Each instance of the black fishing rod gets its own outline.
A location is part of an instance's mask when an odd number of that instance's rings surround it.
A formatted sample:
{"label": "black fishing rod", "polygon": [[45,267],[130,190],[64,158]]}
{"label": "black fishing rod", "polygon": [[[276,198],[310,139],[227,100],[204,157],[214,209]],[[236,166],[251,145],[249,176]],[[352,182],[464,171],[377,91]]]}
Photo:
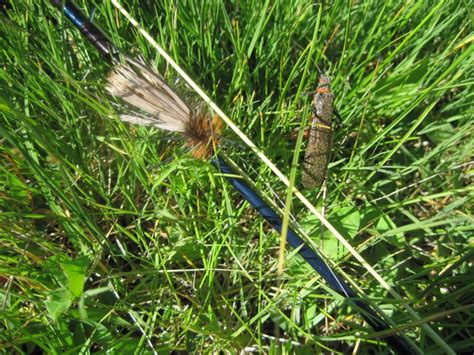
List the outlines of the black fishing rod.
{"label": "black fishing rod", "polygon": [[[385,331],[392,327],[384,320],[382,315],[370,305],[359,297],[345,282],[315,251],[311,249],[293,229],[289,228],[287,234],[287,241],[304,259],[336,292],[346,298],[349,304],[356,308],[367,323],[376,331]],[[65,15],[85,36],[99,51],[108,61],[114,61],[119,51],[98,27],[94,25],[71,1],[51,0],[54,5],[62,10]],[[225,174],[228,181],[260,214],[280,234],[282,229],[282,219],[243,179],[235,176],[239,176],[225,160],[217,156],[212,162],[219,171]],[[394,351],[403,354],[413,354],[417,353],[408,340],[403,335],[393,334],[385,338]]]}
{"label": "black fishing rod", "polygon": [[92,44],[93,44],[100,53],[108,60],[113,60],[119,51],[112,43],[102,31],[89,20],[72,1],[66,0],[67,1],[59,0],[51,0],[53,4],[61,10],[64,14],[81,32],[88,40]]}
{"label": "black fishing rod", "polygon": [[[345,297],[349,303],[359,309],[361,315],[368,324],[376,331],[383,331],[391,328],[380,316],[377,311],[359,297],[345,282],[315,251],[311,249],[297,233],[290,227],[287,232],[287,240],[289,245],[298,250],[298,252],[313,269],[339,294]],[[281,234],[282,226],[282,219],[268,204],[263,201],[253,189],[240,178],[232,177],[237,174],[220,156],[212,162],[221,172],[228,174],[227,179],[231,184],[241,195],[246,200],[264,217],[277,232]],[[401,354],[415,354],[417,353],[408,343],[403,337],[396,334],[387,337],[386,339],[393,349]]]}

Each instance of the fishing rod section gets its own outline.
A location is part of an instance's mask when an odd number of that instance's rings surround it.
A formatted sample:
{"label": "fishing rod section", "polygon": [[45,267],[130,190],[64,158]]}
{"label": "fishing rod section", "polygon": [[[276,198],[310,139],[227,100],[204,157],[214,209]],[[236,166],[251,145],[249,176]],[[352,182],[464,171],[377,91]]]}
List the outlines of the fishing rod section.
{"label": "fishing rod section", "polygon": [[92,44],[96,47],[96,48],[103,56],[105,58],[110,61],[115,60],[119,52],[106,35],[85,16],[77,6],[71,0],[50,0],[54,5],[63,12],[66,17],[75,25],[88,40]]}
{"label": "fishing rod section", "polygon": [[[353,306],[359,308],[361,316],[374,330],[379,331],[390,329],[390,327],[373,308],[359,297],[344,281],[335,271],[331,269],[321,257],[305,243],[303,239],[290,227],[287,232],[287,240],[289,245],[297,250],[302,258],[338,293],[345,298]],[[226,174],[225,178],[240,194],[245,200],[249,202],[272,227],[279,233],[281,233],[282,227],[282,220],[280,216],[241,178],[222,157],[218,156],[212,160],[212,164],[221,172]],[[400,336],[396,334],[387,337],[386,339],[393,349],[402,354],[417,354],[410,345]]]}

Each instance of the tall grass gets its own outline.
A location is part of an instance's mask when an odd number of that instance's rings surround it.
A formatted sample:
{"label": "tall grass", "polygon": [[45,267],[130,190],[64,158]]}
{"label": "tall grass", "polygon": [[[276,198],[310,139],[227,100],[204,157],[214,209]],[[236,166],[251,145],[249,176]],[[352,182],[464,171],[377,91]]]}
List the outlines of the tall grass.
{"label": "tall grass", "polygon": [[[117,353],[251,351],[272,352],[389,352],[382,335],[376,333],[289,248],[283,276],[276,274],[279,238],[206,162],[193,161],[180,140],[156,130],[122,124],[116,116],[127,108],[107,95],[103,86],[110,67],[48,1],[20,0],[2,10],[0,25],[0,273],[1,345],[7,353],[112,351]],[[472,2],[335,1],[324,5],[305,0],[275,1],[129,1],[123,4],[286,176],[295,175],[300,190],[301,166],[291,164],[296,147],[289,134],[308,116],[310,100],[320,72],[330,74],[342,125],[337,128],[325,199],[318,196],[318,190],[303,191],[310,201],[324,209],[328,220],[420,316],[414,319],[319,223],[296,198],[290,211],[331,262],[380,306],[398,329],[408,335],[424,353],[465,352],[473,348],[473,157],[473,70]],[[194,102],[199,101],[134,28],[106,1],[84,1],[80,3],[116,44],[131,55],[142,55]],[[228,130],[223,150],[245,168],[266,197],[283,202],[287,188]],[[427,325],[440,336],[441,344],[426,329]]]}

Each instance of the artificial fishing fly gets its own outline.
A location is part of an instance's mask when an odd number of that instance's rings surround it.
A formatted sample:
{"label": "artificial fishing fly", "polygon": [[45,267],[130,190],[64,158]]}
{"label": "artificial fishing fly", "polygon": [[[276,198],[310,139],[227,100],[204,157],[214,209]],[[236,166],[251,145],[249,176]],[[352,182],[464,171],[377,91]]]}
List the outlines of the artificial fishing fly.
{"label": "artificial fishing fly", "polygon": [[141,125],[150,126],[169,131],[182,133],[186,139],[186,146],[192,149],[192,154],[195,158],[202,159],[208,158],[212,155],[213,149],[219,142],[219,138],[224,125],[217,115],[211,117],[202,106],[196,110],[191,109],[186,103],[164,80],[159,74],[153,71],[141,61],[125,58],[123,63],[116,65],[108,78],[107,91],[112,95],[122,98],[125,102],[146,113],[146,115],[139,113],[132,115],[119,115],[122,121]]}
{"label": "artificial fishing fly", "polygon": [[320,186],[326,178],[327,168],[329,162],[332,144],[332,134],[333,136],[332,121],[334,95],[330,90],[330,81],[329,77],[325,75],[321,75],[318,86],[315,93],[312,104],[312,121],[309,133],[309,137],[304,157],[303,184],[306,188],[312,188]]}

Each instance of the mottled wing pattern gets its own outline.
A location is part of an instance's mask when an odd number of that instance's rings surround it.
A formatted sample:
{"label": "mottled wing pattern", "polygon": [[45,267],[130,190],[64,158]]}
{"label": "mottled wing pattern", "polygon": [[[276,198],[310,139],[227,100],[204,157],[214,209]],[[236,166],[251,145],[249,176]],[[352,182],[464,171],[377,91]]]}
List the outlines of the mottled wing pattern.
{"label": "mottled wing pattern", "polygon": [[326,172],[330,157],[332,142],[332,121],[334,96],[330,91],[329,84],[330,82],[328,76],[322,75],[312,103],[312,120],[307,147],[305,152],[302,184],[307,188],[313,188],[321,185],[326,177]]}

